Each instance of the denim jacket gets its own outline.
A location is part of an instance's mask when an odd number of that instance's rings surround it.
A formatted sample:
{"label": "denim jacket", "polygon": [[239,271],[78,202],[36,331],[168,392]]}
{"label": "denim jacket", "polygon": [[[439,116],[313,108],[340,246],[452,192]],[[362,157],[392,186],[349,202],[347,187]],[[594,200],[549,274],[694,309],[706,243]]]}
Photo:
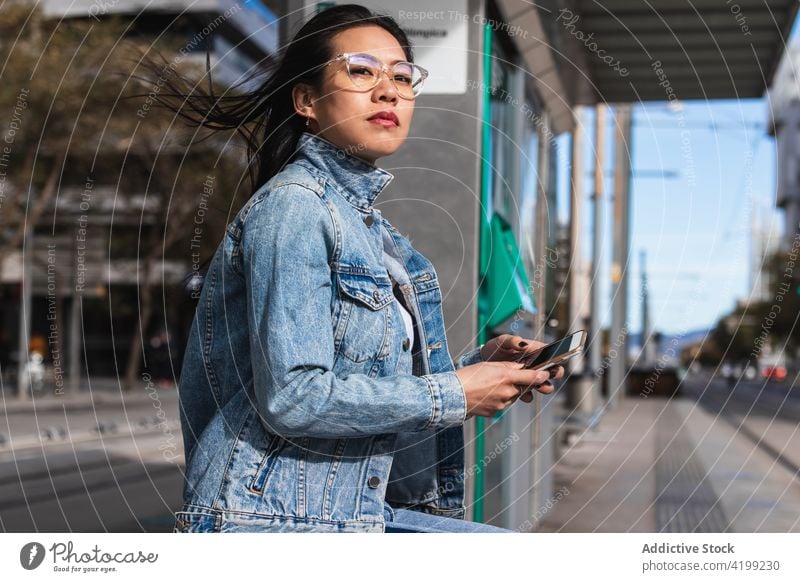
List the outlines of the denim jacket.
{"label": "denim jacket", "polygon": [[[384,531],[383,503],[437,515],[464,519],[464,448],[465,394],[454,369],[481,361],[478,347],[453,362],[446,341],[439,281],[433,265],[372,206],[375,199],[393,179],[393,175],[356,157],[323,138],[305,132],[288,164],[250,198],[231,222],[209,265],[190,332],[179,382],[180,410],[186,465],[182,508],[176,515],[175,531]],[[413,347],[409,342],[382,253],[386,243],[393,249],[394,277],[415,323]]]}

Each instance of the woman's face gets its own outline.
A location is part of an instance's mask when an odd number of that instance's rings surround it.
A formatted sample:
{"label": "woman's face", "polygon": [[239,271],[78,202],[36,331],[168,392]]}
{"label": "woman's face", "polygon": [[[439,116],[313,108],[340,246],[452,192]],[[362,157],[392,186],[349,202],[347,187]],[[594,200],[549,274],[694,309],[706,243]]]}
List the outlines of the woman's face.
{"label": "woman's face", "polygon": [[[366,91],[354,87],[348,76],[344,59],[328,64],[323,70],[324,80],[320,93],[314,92],[309,86],[299,85],[294,88],[293,95],[296,111],[311,119],[307,130],[324,138],[353,155],[373,164],[376,159],[394,153],[404,142],[408,134],[414,108],[414,101],[401,98],[388,74],[382,74],[378,83],[374,88]],[[341,32],[332,38],[332,56],[343,52],[358,53],[369,53],[390,67],[397,61],[407,61],[405,53],[394,36],[379,26],[368,25],[351,28]],[[399,125],[369,121],[370,116],[383,111],[391,111],[396,115]]]}

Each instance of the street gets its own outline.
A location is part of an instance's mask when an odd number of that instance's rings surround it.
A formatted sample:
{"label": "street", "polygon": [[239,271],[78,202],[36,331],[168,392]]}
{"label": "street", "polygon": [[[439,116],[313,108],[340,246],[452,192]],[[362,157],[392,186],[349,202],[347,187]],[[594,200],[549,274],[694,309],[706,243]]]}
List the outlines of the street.
{"label": "street", "polygon": [[600,423],[561,455],[554,468],[554,489],[565,492],[543,518],[539,531],[566,532],[800,532],[800,481],[798,474],[800,436],[798,432],[799,395],[788,390],[789,384],[753,380],[741,382],[730,390],[726,381],[696,374],[685,378],[681,398],[672,399],[626,396],[618,406],[608,409]]}
{"label": "street", "polygon": [[[590,431],[564,454],[554,469],[555,487],[568,492],[543,519],[541,531],[800,531],[800,433],[800,390],[790,391],[787,383],[744,380],[730,388],[727,381],[696,374],[683,381],[683,398],[672,400],[628,396],[618,408],[608,411],[597,429]],[[156,399],[141,395],[124,401],[85,398],[66,405],[49,403],[8,408],[0,422],[0,526],[3,531],[156,532],[172,531],[172,513],[180,506],[183,477],[183,457],[175,390],[160,391]]]}
{"label": "street", "polygon": [[[142,397],[121,403],[113,400],[94,405],[87,397],[84,403],[60,407],[48,406],[35,413],[24,408],[6,412],[0,420],[0,431],[6,441],[0,448],[0,529],[5,532],[41,531],[110,532],[171,532],[174,521],[172,514],[181,503],[183,472],[182,446],[175,391],[160,393],[158,400]],[[154,402],[163,410],[161,419]]]}
{"label": "street", "polygon": [[700,376],[685,384],[686,396],[695,400],[708,411],[734,427],[739,434],[750,440],[763,451],[800,478],[800,392],[799,388],[792,390],[790,382],[782,382],[759,380],[742,380],[730,387],[726,380],[717,378],[709,380],[708,376]]}

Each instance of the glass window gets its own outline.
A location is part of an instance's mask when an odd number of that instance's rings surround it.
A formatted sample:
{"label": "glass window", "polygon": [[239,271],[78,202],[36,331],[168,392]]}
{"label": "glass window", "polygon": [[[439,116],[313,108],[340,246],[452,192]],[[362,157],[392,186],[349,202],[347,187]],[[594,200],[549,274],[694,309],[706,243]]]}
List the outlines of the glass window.
{"label": "glass window", "polygon": [[545,307],[547,313],[554,313],[558,292],[555,283],[555,273],[557,266],[557,252],[559,231],[557,207],[557,191],[559,164],[556,140],[549,140],[548,146],[549,154],[548,182],[546,192],[547,202],[546,247],[543,259],[543,265],[545,269]]}
{"label": "glass window", "polygon": [[514,207],[515,202],[509,177],[513,175],[513,156],[518,154],[513,139],[514,126],[516,111],[512,79],[515,71],[508,62],[509,56],[496,41],[492,46],[490,105],[492,130],[491,145],[491,205],[490,214],[494,211],[513,224],[516,213]]}
{"label": "glass window", "polygon": [[521,145],[520,176],[521,189],[519,195],[520,214],[519,218],[520,246],[528,273],[534,273],[534,258],[533,254],[534,244],[536,202],[538,193],[538,174],[537,170],[539,142],[540,138],[538,129],[534,121],[537,117],[538,111],[532,100],[526,99],[523,109],[524,118],[525,122],[523,126],[523,140]]}

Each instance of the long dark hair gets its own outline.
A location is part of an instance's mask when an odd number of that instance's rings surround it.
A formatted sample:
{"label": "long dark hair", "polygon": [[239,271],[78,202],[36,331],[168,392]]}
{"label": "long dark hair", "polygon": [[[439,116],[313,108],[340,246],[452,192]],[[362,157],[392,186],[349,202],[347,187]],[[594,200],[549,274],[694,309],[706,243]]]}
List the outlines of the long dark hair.
{"label": "long dark hair", "polygon": [[[278,58],[266,64],[266,70],[253,70],[222,95],[216,95],[210,81],[206,92],[200,83],[195,83],[173,70],[165,76],[163,68],[150,59],[143,59],[143,66],[161,78],[164,88],[155,97],[158,102],[182,117],[193,127],[201,126],[214,130],[236,130],[247,144],[247,160],[252,194],[263,184],[280,171],[293,154],[300,136],[306,128],[306,119],[295,111],[291,95],[293,87],[299,83],[305,83],[320,91],[323,79],[323,65],[333,57],[331,43],[332,37],[346,29],[368,25],[380,26],[394,36],[404,51],[408,61],[413,62],[413,52],[406,34],[391,16],[375,13],[358,4],[346,4],[331,7],[316,14],[305,23],[279,54]],[[266,78],[253,90],[240,90],[262,77]],[[181,90],[181,86],[193,88],[188,94]],[[211,70],[207,60],[207,74],[210,80]]]}
{"label": "long dark hair", "polygon": [[[323,65],[333,57],[332,38],[344,30],[360,26],[375,25],[381,27],[394,36],[404,51],[406,60],[413,63],[413,50],[406,34],[391,16],[376,13],[359,4],[346,4],[331,7],[316,14],[303,25],[275,59],[261,64],[221,95],[216,95],[211,80],[210,57],[206,54],[207,91],[202,85],[145,55],[141,60],[141,66],[156,78],[162,88],[154,97],[155,102],[179,115],[192,127],[203,127],[213,130],[234,130],[244,139],[247,151],[247,168],[250,181],[250,195],[281,170],[293,155],[300,137],[306,129],[306,119],[295,111],[292,99],[292,88],[299,83],[305,83],[320,91],[323,80]],[[185,277],[182,285],[186,293],[195,295],[201,284],[213,255]],[[249,91],[242,88],[257,86]],[[165,65],[167,60],[159,55]],[[187,94],[185,87],[192,88]]]}

